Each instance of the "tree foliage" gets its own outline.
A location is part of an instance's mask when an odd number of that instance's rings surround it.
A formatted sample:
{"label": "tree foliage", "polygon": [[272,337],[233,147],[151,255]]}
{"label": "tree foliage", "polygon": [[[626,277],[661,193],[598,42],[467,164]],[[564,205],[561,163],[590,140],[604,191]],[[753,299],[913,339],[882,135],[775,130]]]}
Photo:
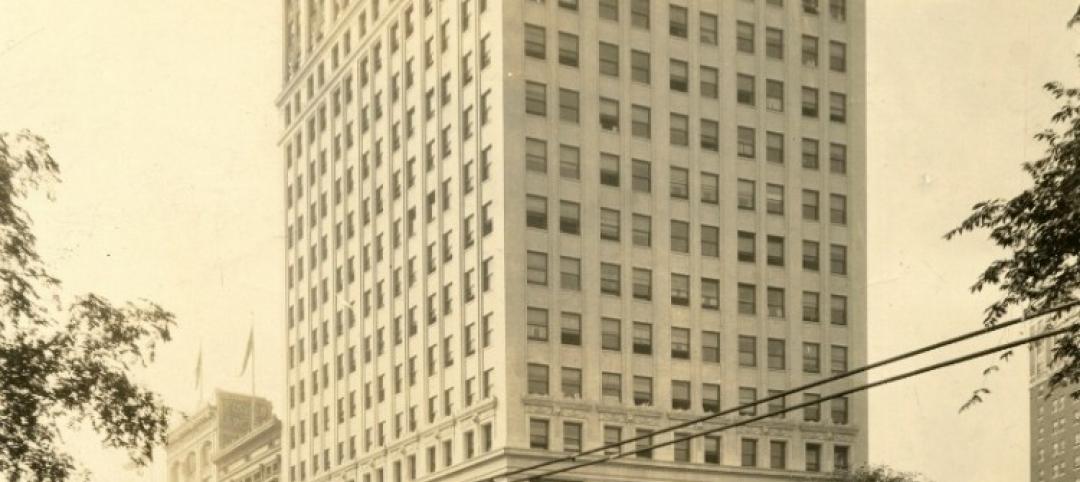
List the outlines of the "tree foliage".
{"label": "tree foliage", "polygon": [[169,341],[174,316],[152,302],[144,301],[114,305],[103,297],[90,293],[66,298],[61,292],[61,281],[50,275],[37,250],[32,221],[23,204],[32,196],[59,182],[59,169],[44,139],[28,132],[0,133],[0,478],[15,481],[67,481],[79,470],[76,460],[63,449],[62,431],[90,428],[100,434],[104,446],[126,450],[133,462],[144,466],[150,459],[154,447],[164,442],[168,411],[158,396],[132,380],[129,370],[152,362],[157,344]]}
{"label": "tree foliage", "polygon": [[877,465],[875,466],[864,466],[852,471],[840,475],[839,482],[918,482],[925,480],[918,474],[907,472],[901,472],[883,465]]}

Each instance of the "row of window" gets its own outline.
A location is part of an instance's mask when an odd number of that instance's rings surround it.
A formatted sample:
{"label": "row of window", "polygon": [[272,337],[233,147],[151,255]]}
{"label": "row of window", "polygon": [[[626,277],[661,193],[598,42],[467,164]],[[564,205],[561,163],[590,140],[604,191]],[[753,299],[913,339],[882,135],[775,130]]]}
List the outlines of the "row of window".
{"label": "row of window", "polygon": [[[670,436],[676,441],[672,446],[672,460],[676,462],[688,462],[714,464],[723,464],[720,436],[691,437],[689,433],[675,432]],[[637,459],[654,459],[654,450],[651,446],[660,442],[660,436],[652,436],[653,430],[646,428],[637,428],[634,432],[625,433],[626,437],[641,437],[633,445],[627,444],[621,448],[622,452],[633,452]],[[529,448],[541,450],[553,450],[551,427],[552,421],[545,418],[534,417],[529,419]],[[584,421],[562,421],[562,451],[572,453],[581,452],[585,428]],[[794,469],[788,465],[789,450],[787,440],[769,440],[769,455],[767,467],[773,469]],[[744,438],[740,440],[740,465],[744,467],[761,467],[758,452],[758,438]],[[804,450],[805,470],[811,472],[822,471],[823,444],[816,442],[806,442]],[[833,470],[840,471],[848,470],[850,462],[850,447],[836,443],[833,447]],[[605,445],[620,442],[624,436],[624,426],[604,424],[603,431]],[[700,452],[694,453],[694,445],[701,445]],[[620,449],[612,449],[609,454],[618,454]]]}

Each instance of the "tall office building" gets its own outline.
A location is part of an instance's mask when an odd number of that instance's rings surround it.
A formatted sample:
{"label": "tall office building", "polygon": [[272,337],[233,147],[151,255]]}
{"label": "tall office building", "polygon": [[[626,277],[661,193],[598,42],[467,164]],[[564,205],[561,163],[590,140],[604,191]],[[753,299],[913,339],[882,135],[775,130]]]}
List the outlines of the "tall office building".
{"label": "tall office building", "polygon": [[[1056,480],[1074,480],[1080,477],[1080,401],[1072,399],[1070,395],[1077,387],[1049,389],[1049,378],[1062,364],[1053,360],[1054,338],[1049,338],[1029,344],[1030,362],[1030,382],[1029,386],[1030,408],[1030,481],[1041,482]],[[1035,332],[1051,330],[1064,324],[1080,322],[1080,313],[1074,312],[1063,318],[1042,320],[1033,328]]]}
{"label": "tall office building", "polygon": [[[517,467],[651,431],[837,373],[866,361],[865,2],[859,0],[284,0],[281,148],[287,231],[287,398],[283,458],[287,481],[475,481]],[[562,475],[569,480],[780,480],[833,472],[866,458],[866,400],[857,395],[744,427]],[[859,383],[857,378],[785,399],[789,406]],[[740,418],[732,416],[681,431],[688,434]]]}

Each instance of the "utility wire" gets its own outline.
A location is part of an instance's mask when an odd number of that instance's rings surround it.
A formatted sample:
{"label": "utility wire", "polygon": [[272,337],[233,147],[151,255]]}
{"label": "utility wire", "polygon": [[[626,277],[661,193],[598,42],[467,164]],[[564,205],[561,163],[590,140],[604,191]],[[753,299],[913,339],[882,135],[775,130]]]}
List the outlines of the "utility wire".
{"label": "utility wire", "polygon": [[[523,482],[535,480],[593,465],[609,462],[632,455],[657,449],[662,447],[727,430],[822,403],[881,386],[961,363],[1043,339],[1059,335],[1077,328],[1071,324],[1051,331],[1047,331],[1018,340],[998,345],[906,372],[877,381],[831,394],[820,399],[802,403],[762,415],[749,418],[687,436],[675,437],[671,440],[628,451],[615,454],[531,476],[511,480],[507,482]],[[652,434],[639,438],[651,438]]]}
{"label": "utility wire", "polygon": [[565,462],[575,462],[582,457],[605,451],[664,433],[674,431],[770,402],[800,392],[821,386],[845,378],[929,352],[953,344],[1019,324],[1045,315],[1069,309],[1080,305],[1080,300],[1076,300],[1008,320],[977,330],[966,333],[854,369],[818,380],[741,405],[664,428],[648,434],[617,441],[572,455],[557,458],[529,466],[512,470],[497,477],[507,477]]}

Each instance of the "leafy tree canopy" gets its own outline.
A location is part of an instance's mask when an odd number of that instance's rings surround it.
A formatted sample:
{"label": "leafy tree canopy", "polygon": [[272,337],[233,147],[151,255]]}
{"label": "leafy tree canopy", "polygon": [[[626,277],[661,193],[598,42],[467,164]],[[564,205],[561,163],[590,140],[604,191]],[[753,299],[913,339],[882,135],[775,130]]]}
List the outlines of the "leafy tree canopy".
{"label": "leafy tree canopy", "polygon": [[60,280],[50,275],[38,252],[30,215],[21,204],[41,190],[47,190],[59,180],[59,169],[44,139],[28,132],[0,133],[0,478],[12,481],[66,481],[80,470],[75,460],[63,449],[62,430],[92,429],[101,435],[103,446],[126,450],[133,461],[141,466],[150,461],[153,447],[164,442],[168,412],[160,397],[131,380],[130,369],[152,362],[157,344],[169,341],[174,316],[152,302],[144,301],[116,305],[95,294],[63,296]]}
{"label": "leafy tree canopy", "polygon": [[900,472],[884,465],[877,465],[875,466],[864,466],[850,472],[841,475],[839,482],[921,482],[925,480],[920,475],[909,472]]}

